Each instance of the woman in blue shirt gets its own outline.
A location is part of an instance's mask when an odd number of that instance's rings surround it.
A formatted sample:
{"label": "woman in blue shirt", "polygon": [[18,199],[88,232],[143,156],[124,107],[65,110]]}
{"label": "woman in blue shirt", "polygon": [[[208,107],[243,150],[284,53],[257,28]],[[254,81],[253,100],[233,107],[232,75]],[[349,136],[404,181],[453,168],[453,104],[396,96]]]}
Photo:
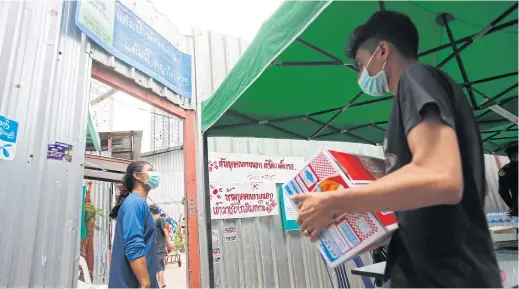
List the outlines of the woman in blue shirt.
{"label": "woman in blue shirt", "polygon": [[113,288],[158,288],[156,264],[155,226],[146,200],[150,190],[158,187],[160,179],[158,173],[153,171],[153,167],[148,162],[138,161],[129,165],[123,178],[123,188],[119,197],[117,205],[113,208],[110,217],[116,219],[116,223],[108,287]]}

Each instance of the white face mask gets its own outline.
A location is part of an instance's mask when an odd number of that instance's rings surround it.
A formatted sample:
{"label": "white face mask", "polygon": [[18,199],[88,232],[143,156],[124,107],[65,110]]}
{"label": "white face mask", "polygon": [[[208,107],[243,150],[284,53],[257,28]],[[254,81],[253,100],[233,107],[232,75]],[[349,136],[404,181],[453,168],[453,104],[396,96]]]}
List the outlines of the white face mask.
{"label": "white face mask", "polygon": [[374,96],[383,96],[389,92],[387,77],[384,70],[386,63],[385,61],[380,72],[373,76],[370,76],[367,70],[367,68],[377,51],[378,51],[379,47],[378,47],[372,55],[367,64],[363,69],[360,78],[358,79],[358,83],[362,91],[367,94]]}

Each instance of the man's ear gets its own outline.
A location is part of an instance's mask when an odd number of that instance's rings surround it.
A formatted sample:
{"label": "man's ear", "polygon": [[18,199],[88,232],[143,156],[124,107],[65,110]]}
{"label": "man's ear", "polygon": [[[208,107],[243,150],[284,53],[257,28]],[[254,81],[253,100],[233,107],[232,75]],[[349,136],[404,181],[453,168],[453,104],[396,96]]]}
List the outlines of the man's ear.
{"label": "man's ear", "polygon": [[379,49],[381,52],[381,56],[384,61],[387,61],[391,47],[387,41],[381,41],[379,45],[380,49]]}

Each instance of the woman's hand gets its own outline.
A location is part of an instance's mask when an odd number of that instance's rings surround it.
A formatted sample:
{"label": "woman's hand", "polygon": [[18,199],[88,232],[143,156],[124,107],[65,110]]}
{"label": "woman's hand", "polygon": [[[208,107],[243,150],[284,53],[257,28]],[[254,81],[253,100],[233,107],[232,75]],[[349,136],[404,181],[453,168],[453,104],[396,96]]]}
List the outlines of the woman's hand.
{"label": "woman's hand", "polygon": [[299,216],[297,220],[297,224],[300,225],[300,230],[303,235],[310,237],[312,242],[315,242],[322,231],[330,225],[335,217],[336,213],[332,210],[333,198],[334,192],[310,192],[292,196],[292,200],[301,203],[299,207]]}

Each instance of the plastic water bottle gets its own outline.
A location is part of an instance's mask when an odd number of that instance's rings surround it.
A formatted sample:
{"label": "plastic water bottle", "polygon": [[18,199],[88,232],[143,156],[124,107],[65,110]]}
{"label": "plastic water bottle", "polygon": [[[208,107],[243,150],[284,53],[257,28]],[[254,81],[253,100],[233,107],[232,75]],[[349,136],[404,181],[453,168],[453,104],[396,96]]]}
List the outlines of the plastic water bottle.
{"label": "plastic water bottle", "polygon": [[512,227],[517,228],[518,228],[518,224],[519,218],[517,217],[512,217]]}
{"label": "plastic water bottle", "polygon": [[504,226],[508,226],[507,227],[512,225],[511,222],[511,217],[509,216],[505,213],[504,220]]}
{"label": "plastic water bottle", "polygon": [[489,227],[491,227],[495,226],[495,213],[489,213],[487,216],[488,223]]}
{"label": "plastic water bottle", "polygon": [[499,214],[498,212],[498,220],[497,224],[499,224],[496,226],[504,226],[505,224],[505,218],[504,213],[500,212]]}

